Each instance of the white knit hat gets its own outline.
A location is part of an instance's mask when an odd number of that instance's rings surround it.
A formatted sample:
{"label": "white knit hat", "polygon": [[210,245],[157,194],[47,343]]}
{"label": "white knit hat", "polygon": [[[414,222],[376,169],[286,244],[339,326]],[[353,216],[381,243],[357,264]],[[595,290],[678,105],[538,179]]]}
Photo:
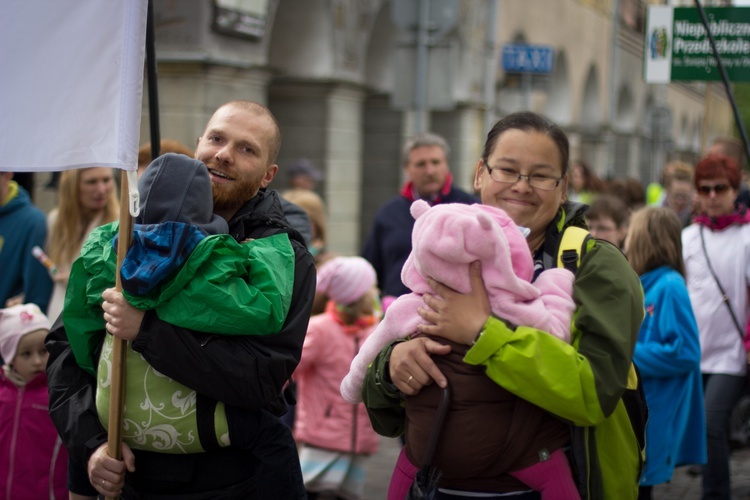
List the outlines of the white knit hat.
{"label": "white knit hat", "polygon": [[377,279],[375,270],[368,261],[360,257],[336,257],[323,265],[318,271],[316,291],[325,293],[336,303],[342,305],[348,305],[357,301],[376,285]]}
{"label": "white knit hat", "polygon": [[12,363],[16,353],[18,345],[22,337],[27,334],[39,330],[49,330],[51,326],[48,319],[35,304],[22,304],[0,310],[0,355],[6,364]]}

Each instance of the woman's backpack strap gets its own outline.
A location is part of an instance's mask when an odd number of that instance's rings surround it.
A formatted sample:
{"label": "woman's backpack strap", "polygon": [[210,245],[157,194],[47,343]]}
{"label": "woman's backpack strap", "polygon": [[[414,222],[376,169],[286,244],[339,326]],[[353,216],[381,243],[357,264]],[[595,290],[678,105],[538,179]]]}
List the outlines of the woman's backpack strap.
{"label": "woman's backpack strap", "polygon": [[581,260],[587,249],[587,244],[591,237],[589,231],[583,228],[575,226],[569,226],[563,231],[557,253],[557,267],[567,269],[575,274]]}

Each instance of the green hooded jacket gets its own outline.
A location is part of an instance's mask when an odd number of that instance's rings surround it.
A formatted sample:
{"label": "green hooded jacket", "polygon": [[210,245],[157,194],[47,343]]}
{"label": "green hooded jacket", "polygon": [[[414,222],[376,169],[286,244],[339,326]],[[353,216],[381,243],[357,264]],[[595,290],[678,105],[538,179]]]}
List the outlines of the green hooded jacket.
{"label": "green hooded jacket", "polygon": [[[278,332],[286,319],[291,299],[294,274],[294,254],[287,234],[280,234],[240,244],[228,235],[220,234],[206,237],[200,242],[180,269],[170,278],[144,296],[136,296],[123,292],[130,304],[141,310],[154,309],[161,319],[174,325],[204,332],[220,332],[227,335],[264,335]],[[84,244],[81,255],[72,266],[66,296],[63,319],[72,349],[79,365],[93,375],[96,373],[96,353],[104,337],[105,322],[102,315],[102,291],[115,285],[116,252],[111,243],[119,228],[117,221],[95,229]]]}

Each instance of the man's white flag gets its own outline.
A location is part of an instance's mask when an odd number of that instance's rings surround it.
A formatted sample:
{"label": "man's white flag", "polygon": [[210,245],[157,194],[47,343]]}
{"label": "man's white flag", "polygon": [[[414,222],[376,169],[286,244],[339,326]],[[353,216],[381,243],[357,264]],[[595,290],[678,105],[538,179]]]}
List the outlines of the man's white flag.
{"label": "man's white flag", "polygon": [[136,170],[141,113],[146,24],[148,0],[0,0],[0,91],[0,171],[49,171],[98,166],[114,167],[127,170]]}

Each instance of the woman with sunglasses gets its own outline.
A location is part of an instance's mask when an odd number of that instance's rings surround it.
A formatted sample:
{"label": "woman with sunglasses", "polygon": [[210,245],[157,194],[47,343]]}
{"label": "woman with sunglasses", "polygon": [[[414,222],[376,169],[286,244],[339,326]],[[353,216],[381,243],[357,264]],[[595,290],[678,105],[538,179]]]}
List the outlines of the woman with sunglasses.
{"label": "woman with sunglasses", "polygon": [[707,434],[708,460],[703,469],[703,499],[729,499],[731,495],[728,433],[731,411],[744,392],[747,360],[743,337],[750,310],[748,306],[748,288],[750,284],[750,214],[743,205],[734,205],[741,180],[739,167],[734,159],[723,155],[711,155],[701,160],[695,167],[694,184],[699,196],[699,213],[692,224],[682,231],[683,252],[687,276],[687,285],[699,330],[701,347],[701,370],[703,378]]}

